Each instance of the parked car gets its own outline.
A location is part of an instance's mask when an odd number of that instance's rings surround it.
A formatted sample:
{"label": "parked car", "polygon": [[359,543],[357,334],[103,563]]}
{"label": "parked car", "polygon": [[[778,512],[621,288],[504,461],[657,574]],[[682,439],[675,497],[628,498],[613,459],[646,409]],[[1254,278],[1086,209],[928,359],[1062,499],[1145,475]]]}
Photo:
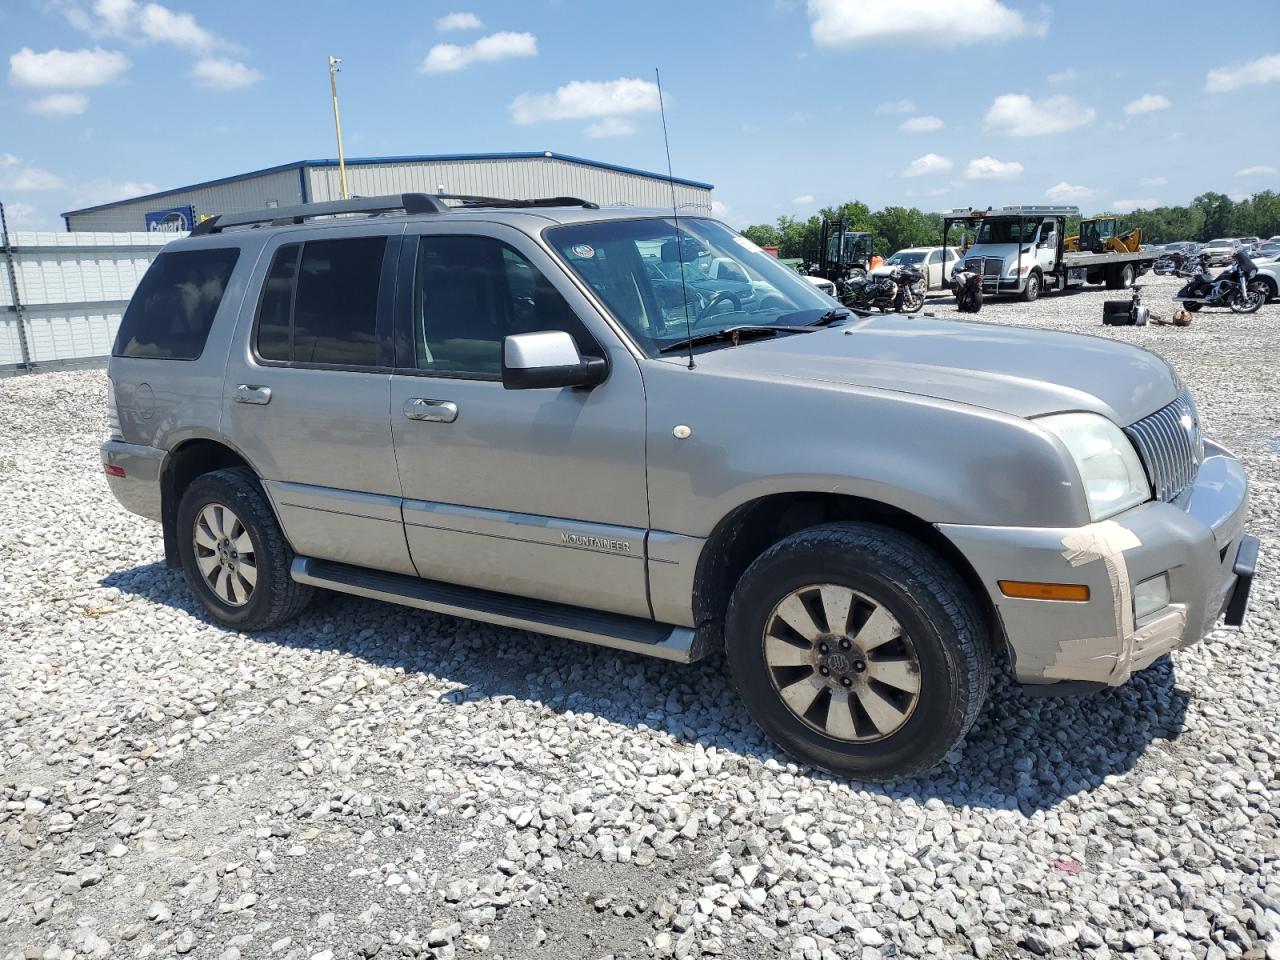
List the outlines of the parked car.
{"label": "parked car", "polygon": [[1260,263],[1256,261],[1257,273],[1255,280],[1264,283],[1267,288],[1267,298],[1269,302],[1280,298],[1280,259],[1274,259]]}
{"label": "parked car", "polygon": [[962,256],[956,247],[946,248],[944,261],[944,252],[942,247],[916,247],[898,251],[871,272],[875,276],[888,275],[898,265],[914,266],[926,275],[928,290],[942,289],[946,288],[951,268]]}
{"label": "parked car", "polygon": [[1280,242],[1267,241],[1256,245],[1250,256],[1257,263],[1261,263],[1275,260],[1280,257]]}
{"label": "parked car", "polygon": [[1202,252],[1207,255],[1209,264],[1213,266],[1219,266],[1230,262],[1235,252],[1239,247],[1238,241],[1232,238],[1213,239],[1203,246]]}
{"label": "parked car", "polygon": [[[1168,652],[1199,641],[1218,621],[1243,622],[1258,542],[1246,534],[1247,481],[1239,460],[1203,435],[1191,392],[1159,356],[1123,343],[1039,330],[894,315],[854,317],[748,240],[716,221],[571,201],[462,200],[408,193],[212,217],[159,253],[124,312],[108,369],[110,437],[101,450],[107,481],[124,507],[161,523],[166,562],[179,568],[210,618],[236,631],[271,630],[301,613],[317,587],[685,662],[720,646],[746,707],[780,748],[805,763],[868,780],[920,774],[953,749],[980,713],[998,654],[1007,654],[1018,682],[1054,695],[1117,686]],[[655,250],[659,265],[725,259],[774,292],[750,306],[678,284],[645,257]],[[529,644],[519,632],[489,643]]]}

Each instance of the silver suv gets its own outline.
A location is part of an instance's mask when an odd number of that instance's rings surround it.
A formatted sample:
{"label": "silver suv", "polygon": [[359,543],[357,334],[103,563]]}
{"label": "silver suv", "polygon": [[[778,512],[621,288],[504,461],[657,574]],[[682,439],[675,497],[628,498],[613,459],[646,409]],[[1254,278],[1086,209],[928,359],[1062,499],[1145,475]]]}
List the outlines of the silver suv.
{"label": "silver suv", "polygon": [[995,658],[1004,653],[1027,690],[1058,694],[1118,685],[1168,651],[1196,642],[1221,618],[1239,625],[1248,599],[1258,542],[1245,534],[1246,476],[1238,460],[1202,435],[1191,393],[1155,354],[1101,339],[918,317],[854,315],[749,241],[715,220],[600,208],[576,199],[513,201],[406,194],[221,217],[166,247],[142,281],[122,321],[110,366],[113,435],[101,450],[110,487],[129,510],[163,523],[165,550],[213,618],[237,630],[269,630],[299,613],[319,587],[684,662],[721,649],[749,711],[785,752],[818,767],[870,781],[926,771],[963,737],[984,704]]}

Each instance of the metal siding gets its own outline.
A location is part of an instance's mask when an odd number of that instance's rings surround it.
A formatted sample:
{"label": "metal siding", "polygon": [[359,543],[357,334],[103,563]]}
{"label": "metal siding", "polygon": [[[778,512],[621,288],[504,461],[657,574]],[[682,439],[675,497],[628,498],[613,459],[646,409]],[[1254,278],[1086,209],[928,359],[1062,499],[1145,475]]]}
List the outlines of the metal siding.
{"label": "metal siding", "polygon": [[72,214],[66,218],[70,231],[145,231],[145,213],[174,206],[193,205],[197,216],[263,209],[271,199],[283,206],[301,203],[300,181],[296,170],[287,170],[196,189],[176,192],[149,199],[125,203],[105,209]]}
{"label": "metal siding", "polygon": [[[597,202],[604,206],[670,207],[672,185],[665,179],[594,167],[556,158],[536,157],[532,158],[455,160],[440,162],[420,162],[353,164],[347,166],[348,190],[353,195],[373,196],[406,192],[436,192],[441,184],[449,192],[516,198],[567,195]],[[340,175],[337,166],[312,166],[305,169],[308,196],[313,202],[340,198]],[[683,211],[711,213],[711,190],[675,183],[676,201]]]}
{"label": "metal siding", "polygon": [[[96,358],[108,355],[125,307],[139,280],[165,244],[186,234],[131,232],[95,233],[17,232],[9,234],[31,361],[35,363]],[[10,311],[0,310],[0,367],[22,363],[16,318]],[[0,307],[11,306],[7,283],[0,287]]]}

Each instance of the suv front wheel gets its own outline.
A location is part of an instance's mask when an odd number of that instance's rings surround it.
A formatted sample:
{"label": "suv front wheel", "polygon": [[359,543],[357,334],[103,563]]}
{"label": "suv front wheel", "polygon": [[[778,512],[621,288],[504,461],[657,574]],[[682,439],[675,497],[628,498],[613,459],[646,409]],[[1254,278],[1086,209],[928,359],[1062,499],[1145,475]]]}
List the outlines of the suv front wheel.
{"label": "suv front wheel", "polygon": [[185,578],[206,609],[218,621],[240,630],[252,631],[272,628],[296,616],[312,598],[312,587],[294,582],[289,573],[294,556],[280,529],[262,487],[251,470],[239,466],[204,474],[191,483],[180,501],[177,518],[177,542]]}
{"label": "suv front wheel", "polygon": [[801,531],[775,544],[751,565],[734,590],[726,618],[727,657],[738,690],[756,721],[785,752],[806,763],[845,776],[868,781],[890,780],[921,773],[934,765],[962,739],[978,715],[990,683],[991,662],[981,612],[968,587],[939,557],[918,541],[892,529],[861,523],[833,523]]}

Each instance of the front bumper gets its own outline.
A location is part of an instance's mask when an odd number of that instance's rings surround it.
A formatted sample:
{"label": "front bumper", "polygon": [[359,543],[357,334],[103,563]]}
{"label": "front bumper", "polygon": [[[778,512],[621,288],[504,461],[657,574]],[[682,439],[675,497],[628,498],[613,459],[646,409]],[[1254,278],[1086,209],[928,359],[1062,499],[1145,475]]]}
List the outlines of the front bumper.
{"label": "front bumper", "polygon": [[115,497],[129,511],[155,521],[162,521],[161,471],[166,454],[165,450],[110,439],[100,447],[101,461],[107,470],[107,481]]}
{"label": "front bumper", "polygon": [[[1024,528],[939,525],[938,529],[966,556],[987,590],[1003,625],[1018,680],[1026,685],[1076,681],[1117,686],[1167,652],[1199,641],[1227,611],[1229,621],[1242,619],[1253,574],[1247,555],[1257,542],[1243,532],[1248,505],[1247,479],[1239,461],[1222,447],[1206,441],[1204,461],[1193,485],[1173,503],[1149,502],[1110,519],[1080,528]],[[1088,585],[1090,599],[1081,602],[1009,598],[997,584],[1001,579]],[[1134,618],[1133,587],[1164,572],[1168,575],[1170,604],[1138,621]]]}

